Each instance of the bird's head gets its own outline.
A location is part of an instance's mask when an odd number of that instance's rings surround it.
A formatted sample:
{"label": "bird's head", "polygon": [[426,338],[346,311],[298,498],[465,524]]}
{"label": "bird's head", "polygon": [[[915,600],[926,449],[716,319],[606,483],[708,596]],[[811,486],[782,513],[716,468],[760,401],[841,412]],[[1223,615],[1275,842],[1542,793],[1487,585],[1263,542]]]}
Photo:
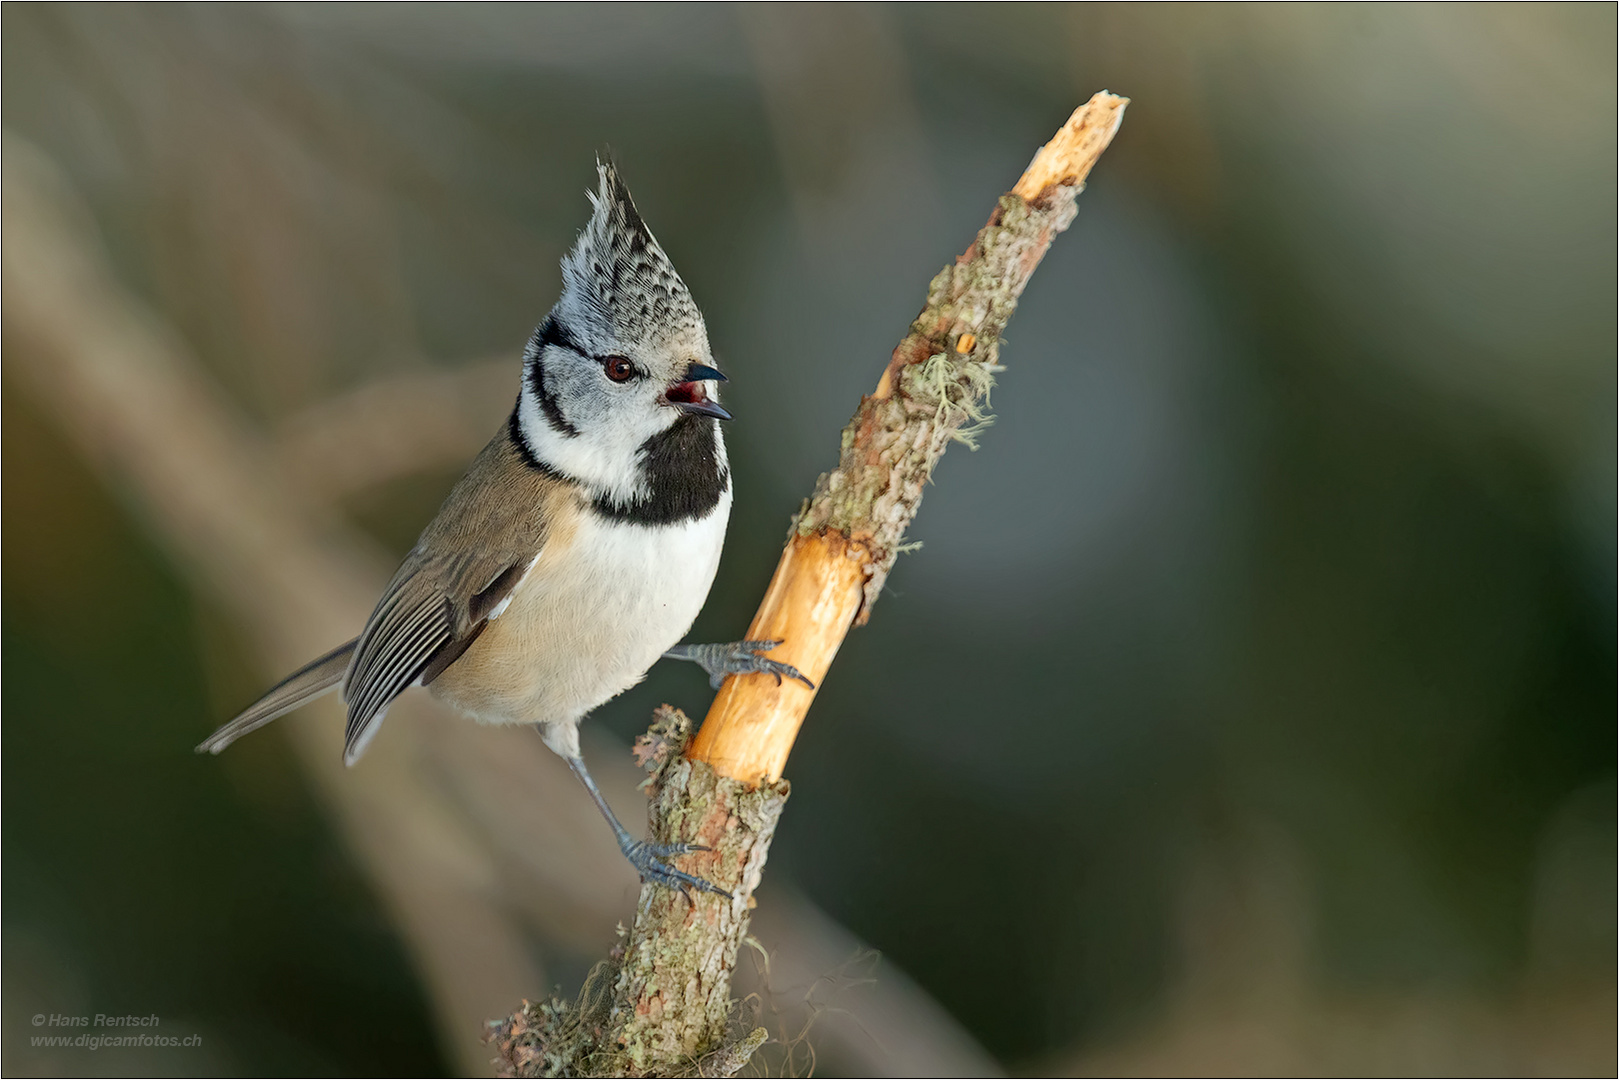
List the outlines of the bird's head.
{"label": "bird's head", "polygon": [[613,164],[598,164],[600,187],[592,196],[593,216],[562,263],[564,287],[560,298],[527,345],[517,422],[529,452],[544,465],[580,482],[608,503],[630,503],[647,496],[652,486],[648,459],[661,447],[706,447],[716,469],[726,468],[715,421],[731,416],[717,401],[716,388],[726,377],[715,367],[703,319],[686,286],[640,216]]}

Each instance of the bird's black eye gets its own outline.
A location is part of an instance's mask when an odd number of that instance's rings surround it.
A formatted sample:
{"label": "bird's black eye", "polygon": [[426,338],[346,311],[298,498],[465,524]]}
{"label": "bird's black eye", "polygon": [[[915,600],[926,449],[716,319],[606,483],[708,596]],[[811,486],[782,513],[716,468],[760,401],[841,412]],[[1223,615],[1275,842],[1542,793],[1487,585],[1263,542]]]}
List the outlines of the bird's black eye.
{"label": "bird's black eye", "polygon": [[603,361],[603,369],[608,378],[615,382],[622,383],[627,381],[635,375],[635,367],[629,359],[621,356],[610,356]]}

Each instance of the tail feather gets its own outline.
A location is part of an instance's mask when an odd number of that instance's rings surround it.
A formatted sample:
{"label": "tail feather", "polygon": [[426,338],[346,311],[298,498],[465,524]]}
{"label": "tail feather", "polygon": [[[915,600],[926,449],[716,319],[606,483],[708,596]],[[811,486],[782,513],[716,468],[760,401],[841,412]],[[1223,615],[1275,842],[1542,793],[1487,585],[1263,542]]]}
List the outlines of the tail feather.
{"label": "tail feather", "polygon": [[345,675],[357,641],[351,641],[311,662],[279,683],[238,716],[218,729],[195,749],[199,753],[218,754],[236,740],[337,687]]}

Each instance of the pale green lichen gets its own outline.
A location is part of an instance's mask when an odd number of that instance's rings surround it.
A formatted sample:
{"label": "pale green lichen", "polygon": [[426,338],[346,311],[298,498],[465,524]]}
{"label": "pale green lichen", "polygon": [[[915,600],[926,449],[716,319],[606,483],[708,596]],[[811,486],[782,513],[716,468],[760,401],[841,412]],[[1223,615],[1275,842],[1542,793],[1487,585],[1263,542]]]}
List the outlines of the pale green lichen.
{"label": "pale green lichen", "polygon": [[[995,382],[993,373],[988,366],[974,358],[940,351],[928,357],[923,363],[908,368],[902,377],[902,383],[912,399],[925,406],[931,400],[934,406],[933,427],[973,450],[978,448],[977,435],[995,422],[985,407]],[[930,473],[936,457],[926,465]]]}

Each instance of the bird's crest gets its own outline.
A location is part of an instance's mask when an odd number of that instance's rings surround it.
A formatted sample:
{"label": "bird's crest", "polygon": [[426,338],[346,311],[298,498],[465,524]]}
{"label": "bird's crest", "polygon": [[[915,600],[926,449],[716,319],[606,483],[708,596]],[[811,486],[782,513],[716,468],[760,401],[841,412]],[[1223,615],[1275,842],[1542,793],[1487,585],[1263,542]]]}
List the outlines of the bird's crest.
{"label": "bird's crest", "polygon": [[594,208],[593,216],[562,263],[564,286],[559,308],[566,310],[569,321],[588,323],[587,335],[628,343],[670,339],[693,331],[706,332],[701,315],[686,286],[641,217],[613,162],[598,162],[599,190],[589,196]]}

